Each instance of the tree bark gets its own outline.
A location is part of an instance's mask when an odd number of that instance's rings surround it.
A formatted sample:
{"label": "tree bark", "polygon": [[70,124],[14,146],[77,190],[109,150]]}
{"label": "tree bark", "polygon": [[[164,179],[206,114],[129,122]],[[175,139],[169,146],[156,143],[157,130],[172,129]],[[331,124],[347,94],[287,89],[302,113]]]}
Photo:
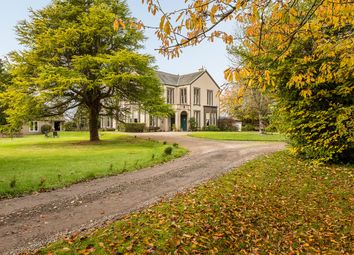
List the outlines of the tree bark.
{"label": "tree bark", "polygon": [[100,109],[98,106],[94,105],[93,105],[89,107],[89,124],[90,140],[91,142],[98,141],[100,140],[98,130],[98,121]]}
{"label": "tree bark", "polygon": [[259,132],[260,134],[264,134],[264,123],[262,114],[259,114]]}

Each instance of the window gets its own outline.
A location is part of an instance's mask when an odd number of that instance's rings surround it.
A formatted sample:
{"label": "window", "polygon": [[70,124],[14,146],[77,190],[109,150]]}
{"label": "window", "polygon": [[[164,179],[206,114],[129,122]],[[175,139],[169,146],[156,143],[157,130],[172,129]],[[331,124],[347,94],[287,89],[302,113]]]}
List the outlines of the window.
{"label": "window", "polygon": [[198,129],[201,125],[200,124],[200,111],[194,111],[194,117],[196,121]]}
{"label": "window", "polygon": [[187,88],[181,88],[180,91],[180,104],[187,104]]}
{"label": "window", "polygon": [[208,112],[206,113],[205,114],[205,118],[204,123],[205,121],[204,125],[206,126],[209,126],[210,124],[210,113]]}
{"label": "window", "polygon": [[149,126],[152,127],[157,127],[158,125],[158,118],[156,117],[150,116],[149,121]]}
{"label": "window", "polygon": [[217,123],[217,114],[215,113],[211,113],[210,116],[210,123],[211,125],[215,125],[216,127]]}
{"label": "window", "polygon": [[29,131],[32,132],[37,132],[38,130],[38,122],[36,121],[31,121],[29,127]]}
{"label": "window", "polygon": [[207,105],[208,105],[212,106],[213,104],[213,91],[211,90],[207,90]]}
{"label": "window", "polygon": [[200,105],[200,88],[194,88],[194,105]]}
{"label": "window", "polygon": [[174,104],[174,89],[172,88],[167,88],[167,103],[170,104]]}
{"label": "window", "polygon": [[107,117],[107,127],[110,128],[112,123],[111,122],[111,118],[109,117]]}

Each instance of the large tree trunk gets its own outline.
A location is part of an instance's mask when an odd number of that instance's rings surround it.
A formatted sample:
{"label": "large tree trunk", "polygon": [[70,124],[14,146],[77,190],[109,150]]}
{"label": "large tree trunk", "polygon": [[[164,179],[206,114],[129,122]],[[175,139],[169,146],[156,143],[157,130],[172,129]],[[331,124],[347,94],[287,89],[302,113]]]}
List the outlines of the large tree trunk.
{"label": "large tree trunk", "polygon": [[98,141],[100,140],[98,130],[98,121],[100,108],[99,107],[95,105],[91,105],[89,108],[89,122],[90,140],[91,142]]}

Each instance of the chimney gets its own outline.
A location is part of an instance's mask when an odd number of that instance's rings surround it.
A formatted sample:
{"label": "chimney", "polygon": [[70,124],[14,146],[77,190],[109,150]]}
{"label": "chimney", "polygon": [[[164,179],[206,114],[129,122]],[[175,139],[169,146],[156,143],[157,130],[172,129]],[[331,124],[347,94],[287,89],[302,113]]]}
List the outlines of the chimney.
{"label": "chimney", "polygon": [[197,70],[200,72],[207,70],[203,67],[205,66],[203,66]]}

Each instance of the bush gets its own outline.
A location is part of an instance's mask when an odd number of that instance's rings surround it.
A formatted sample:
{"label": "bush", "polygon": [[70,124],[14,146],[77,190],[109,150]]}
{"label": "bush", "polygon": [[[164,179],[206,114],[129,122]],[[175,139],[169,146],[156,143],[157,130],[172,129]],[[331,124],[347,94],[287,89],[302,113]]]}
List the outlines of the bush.
{"label": "bush", "polygon": [[77,124],[73,121],[67,121],[69,122],[65,122],[64,125],[64,130],[67,131],[76,131],[77,129]]}
{"label": "bush", "polygon": [[104,128],[103,131],[115,131],[115,128]]}
{"label": "bush", "polygon": [[170,146],[166,147],[164,150],[164,154],[167,155],[171,155],[172,153],[173,148]]}
{"label": "bush", "polygon": [[235,120],[231,118],[223,118],[218,120],[218,127],[220,130],[221,131],[238,131],[237,127],[235,125],[234,127],[235,121]]}
{"label": "bush", "polygon": [[160,129],[160,127],[149,127],[148,131],[149,129],[149,132],[158,132]]}
{"label": "bush", "polygon": [[190,128],[192,131],[196,131],[198,128],[198,124],[195,118],[193,116],[192,119],[191,117],[189,121],[190,127]]}
{"label": "bush", "polygon": [[45,124],[41,126],[41,132],[42,134],[46,134],[50,132],[51,132],[52,128],[52,126],[48,124]]}
{"label": "bush", "polygon": [[243,131],[255,131],[256,130],[254,125],[252,124],[245,124],[242,128]]}
{"label": "bush", "polygon": [[208,125],[210,126],[205,126],[203,129],[203,131],[220,131],[220,130],[217,126],[213,125]]}
{"label": "bush", "polygon": [[144,132],[145,127],[145,123],[125,123],[125,132]]}
{"label": "bush", "polygon": [[273,133],[278,132],[277,128],[271,125],[270,125],[265,128],[265,132],[269,133]]}

